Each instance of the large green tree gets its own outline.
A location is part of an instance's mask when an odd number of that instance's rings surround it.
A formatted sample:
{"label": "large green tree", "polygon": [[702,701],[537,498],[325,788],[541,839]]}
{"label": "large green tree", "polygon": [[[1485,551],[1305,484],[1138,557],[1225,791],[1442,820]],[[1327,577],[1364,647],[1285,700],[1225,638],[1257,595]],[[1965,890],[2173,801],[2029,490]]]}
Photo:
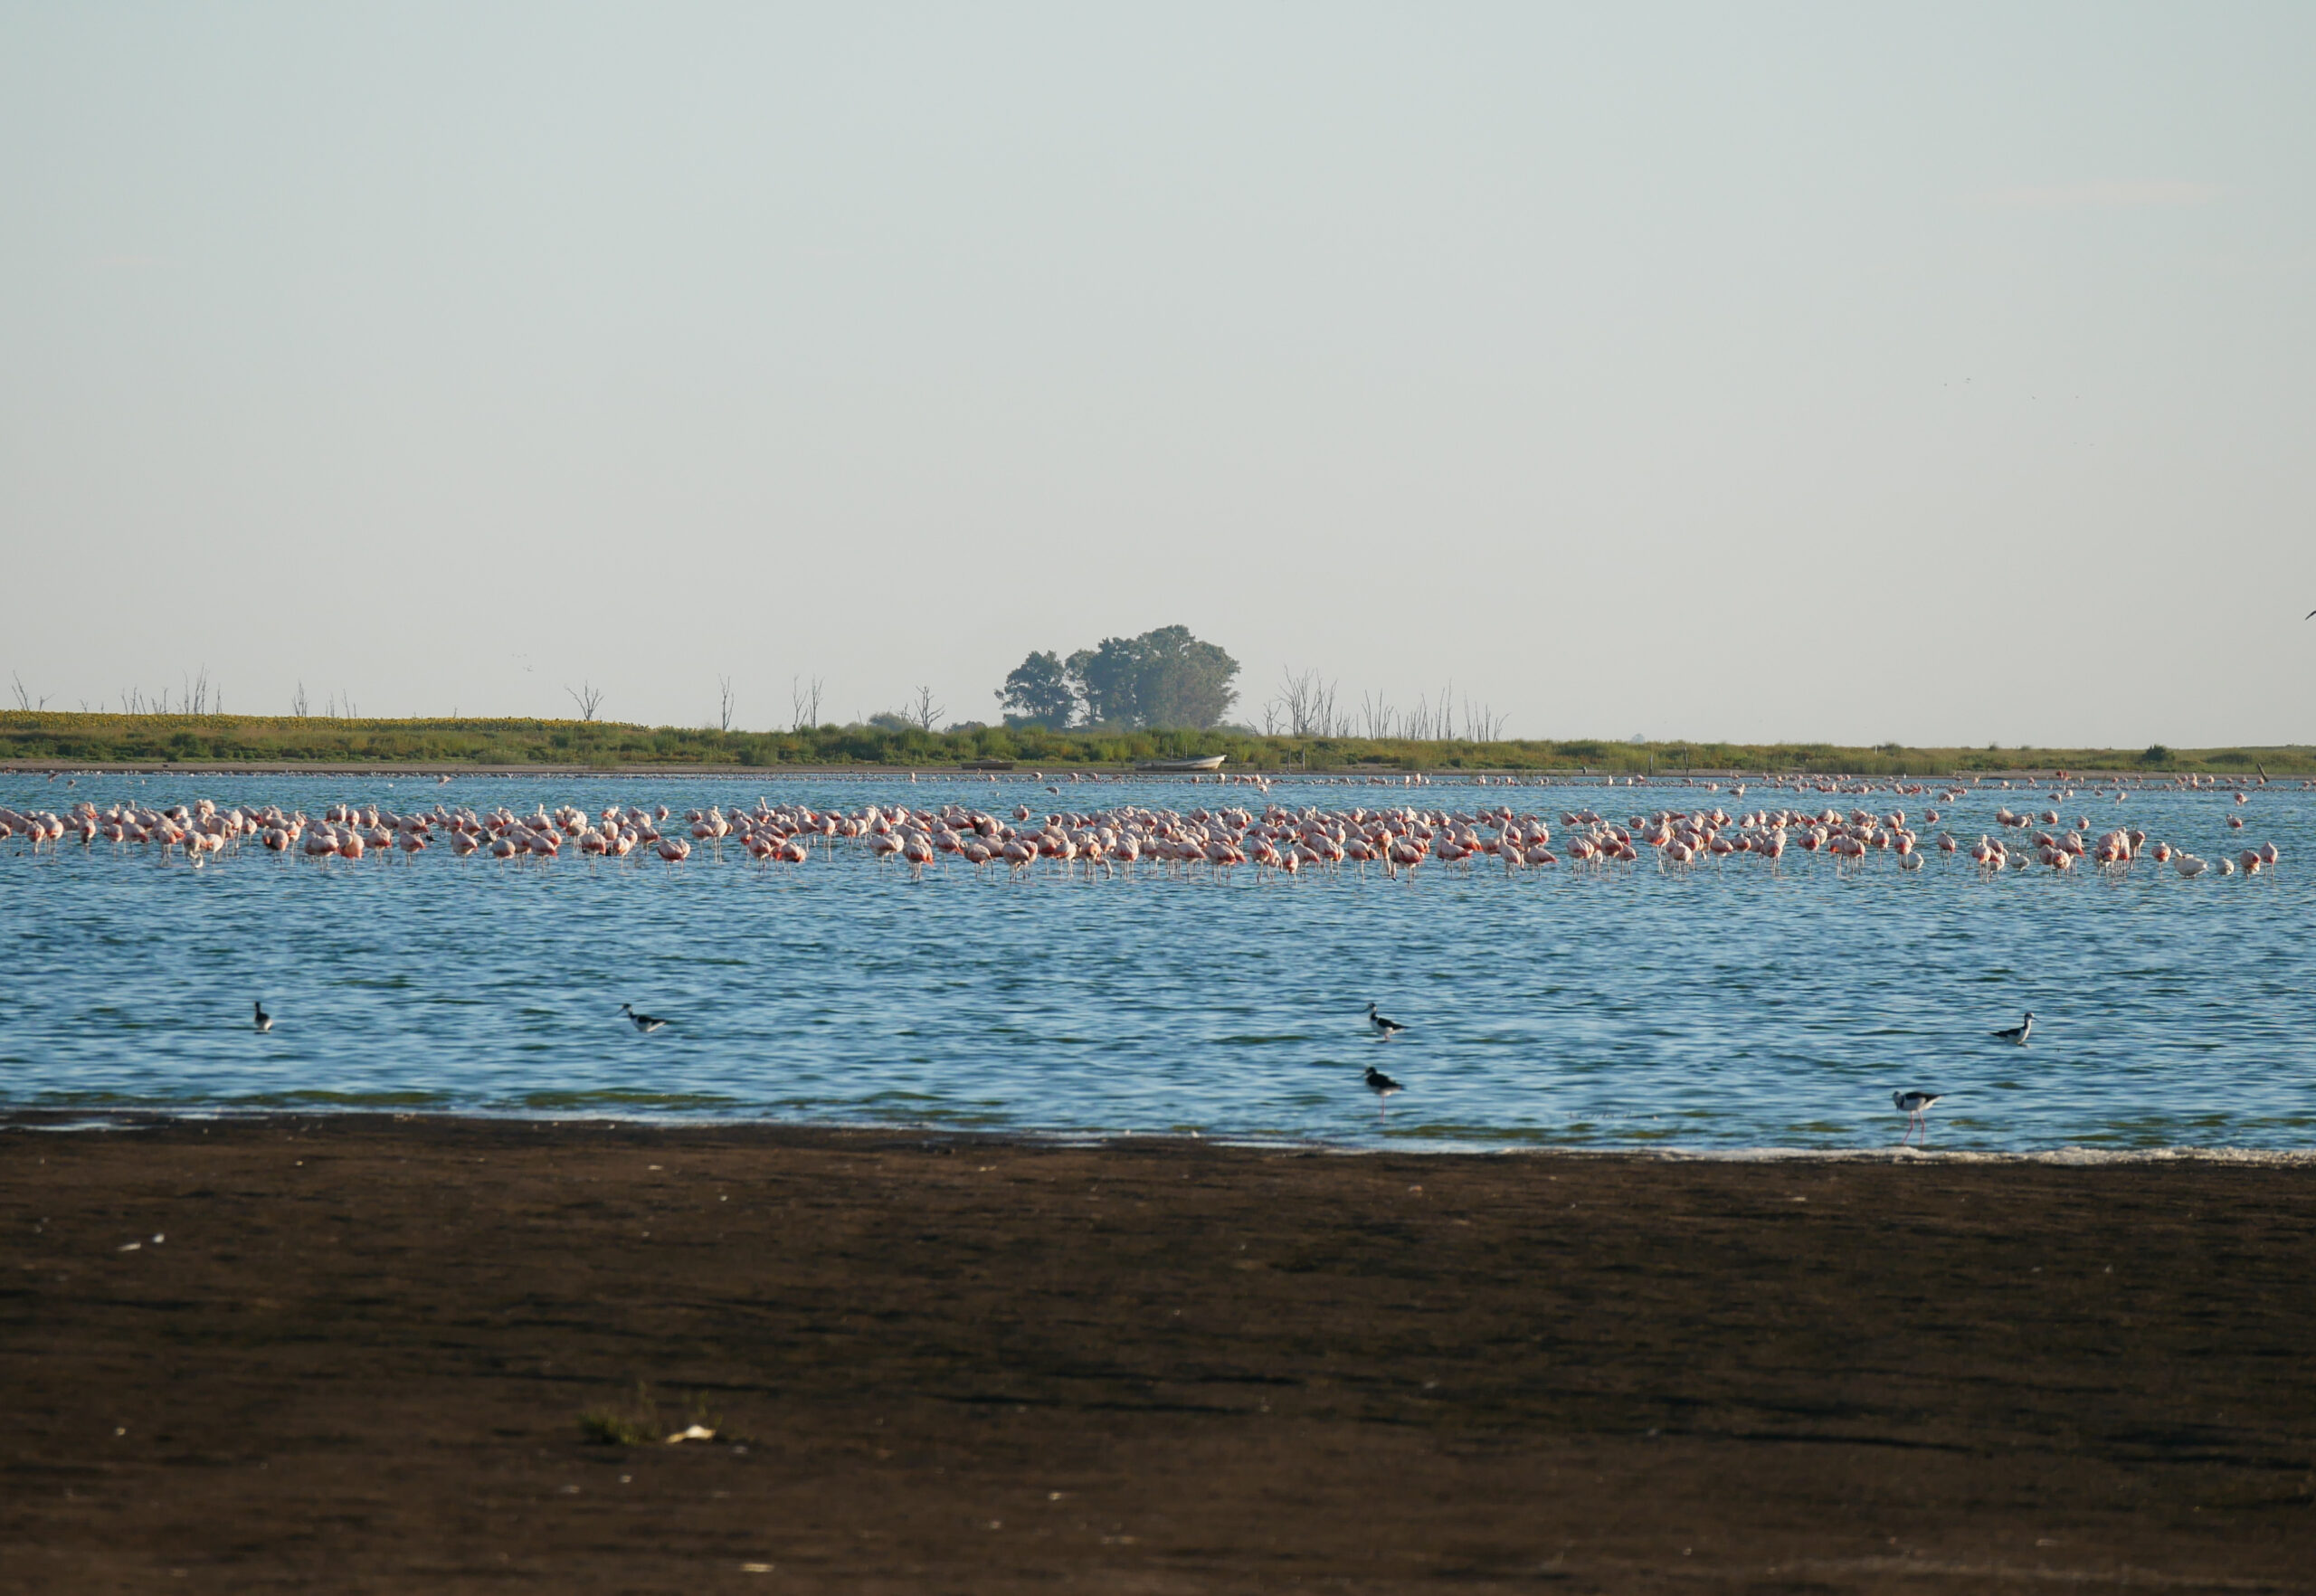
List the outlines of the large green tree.
{"label": "large green tree", "polygon": [[1040,725],[1056,729],[1067,727],[1075,717],[1078,700],[1077,689],[1065,665],[1055,652],[1032,652],[1007,678],[1003,688],[997,694],[1010,725]]}
{"label": "large green tree", "polygon": [[1066,662],[1066,671],[1086,703],[1088,720],[1095,724],[1139,727],[1211,727],[1220,723],[1238,696],[1231,683],[1240,666],[1221,647],[1195,639],[1186,627],[1176,625],[1157,629],[1136,637],[1104,639],[1096,649],[1077,651]]}

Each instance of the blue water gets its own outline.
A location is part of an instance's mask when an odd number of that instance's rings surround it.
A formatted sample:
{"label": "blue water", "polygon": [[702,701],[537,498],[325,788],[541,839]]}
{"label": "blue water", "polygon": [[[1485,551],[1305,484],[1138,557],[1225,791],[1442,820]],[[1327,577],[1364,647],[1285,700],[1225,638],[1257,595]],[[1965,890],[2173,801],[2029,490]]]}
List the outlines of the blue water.
{"label": "blue water", "polygon": [[[1850,871],[1794,850],[1775,870],[1764,862],[1505,871],[1490,860],[1391,880],[1373,868],[1286,882],[1178,874],[1145,860],[1130,879],[1066,879],[1044,863],[1024,880],[947,860],[922,879],[850,843],[804,866],[761,871],[727,844],[723,861],[504,864],[434,847],[413,863],[279,858],[250,843],[197,870],[150,849],[0,847],[0,1106],[214,1111],[322,1106],[532,1115],[901,1124],[1020,1133],[1172,1133],[1407,1146],[1881,1147],[1897,1137],[1894,1088],[1939,1089],[1932,1146],[1989,1149],[2316,1146],[2315,792],[2267,787],[2238,812],[2226,793],[2136,792],[2121,805],[2086,792],[2055,807],[2218,858],[2273,840],[2284,860],[2259,877],[2187,880],[2145,860],[2120,876],[2034,869],[1988,880],[1958,855],[1906,875],[1885,852]],[[63,811],[71,801],[381,806],[730,805],[963,802],[991,810],[1261,803],[1244,788],[1065,785],[1059,799],[1026,782],[594,778],[397,782],[323,777],[0,777],[0,804]],[[1615,821],[1661,807],[1923,810],[1935,799],[1655,789],[1280,786],[1274,802],[1461,808],[1506,800],[1551,820],[1589,804]],[[2017,787],[1941,806],[1967,846],[2000,807],[2045,809],[2046,791]],[[1407,1084],[1381,1123],[1360,1069],[1372,1061]],[[1372,999],[1411,1029],[1387,1045],[1368,1039],[1362,1009]],[[640,1037],[615,1012],[628,1001],[676,1023]],[[2029,1008],[2038,1029],[2023,1050],[1989,1037]],[[250,1029],[254,996],[279,1016],[271,1035]]]}

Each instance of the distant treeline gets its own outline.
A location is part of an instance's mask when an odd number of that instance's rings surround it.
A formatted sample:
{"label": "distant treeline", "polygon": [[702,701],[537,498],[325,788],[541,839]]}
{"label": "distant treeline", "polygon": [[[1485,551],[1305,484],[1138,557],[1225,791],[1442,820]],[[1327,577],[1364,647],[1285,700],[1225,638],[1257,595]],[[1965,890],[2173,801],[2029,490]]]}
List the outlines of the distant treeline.
{"label": "distant treeline", "polygon": [[2316,774],[2316,746],[2170,749],[1941,748],[1565,740],[1388,739],[1267,736],[1239,728],[1130,731],[1002,727],[942,732],[850,725],[764,732],[538,719],[368,719],[0,711],[0,757],[71,764],[122,763],[532,765],[600,767],[641,765],[750,767],[850,765],[908,768],[1008,760],[1039,768],[1123,767],[1139,761],[1226,755],[1234,769],[1392,772],[1476,770],[1667,774],[1692,769],[1887,774],[2057,768],[2090,772]]}

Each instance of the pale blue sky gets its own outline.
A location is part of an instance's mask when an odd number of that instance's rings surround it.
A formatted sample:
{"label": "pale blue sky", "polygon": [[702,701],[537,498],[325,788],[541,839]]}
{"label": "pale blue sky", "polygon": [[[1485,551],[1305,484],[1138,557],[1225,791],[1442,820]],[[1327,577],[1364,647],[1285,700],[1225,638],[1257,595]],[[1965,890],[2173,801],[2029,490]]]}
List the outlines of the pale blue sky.
{"label": "pale blue sky", "polygon": [[592,678],[617,717],[699,723],[729,673],[745,725],[784,723],[792,674],[823,676],[831,718],[878,710],[928,682],[955,718],[993,717],[992,689],[1023,653],[1180,622],[1239,655],[1257,699],[1292,665],[1405,700],[1451,679],[1523,735],[2184,745],[2316,738],[2316,6],[54,6],[0,4],[0,666],[67,708],[209,667],[233,710],[283,711],[297,680],[377,713],[567,713],[563,686]]}

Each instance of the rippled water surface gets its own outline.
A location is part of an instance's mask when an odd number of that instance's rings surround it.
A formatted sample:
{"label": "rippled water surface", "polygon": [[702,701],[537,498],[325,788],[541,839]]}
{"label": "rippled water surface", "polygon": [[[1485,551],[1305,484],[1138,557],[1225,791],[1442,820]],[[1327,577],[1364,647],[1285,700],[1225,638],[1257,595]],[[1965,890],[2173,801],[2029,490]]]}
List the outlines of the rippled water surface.
{"label": "rippled water surface", "polygon": [[[412,863],[276,858],[251,844],[197,870],[144,849],[0,846],[0,1098],[15,1107],[133,1106],[219,1111],[306,1104],[529,1114],[903,1123],[1025,1132],[1165,1132],[1391,1144],[1858,1147],[1894,1141],[1894,1088],[1939,1089],[1932,1145],[2016,1150],[2064,1145],[2308,1147],[2316,1142],[2316,955],[2311,955],[2311,798],[2297,785],[2262,788],[2240,812],[2226,793],[2134,792],[2124,804],[2084,793],[2059,807],[2218,858],[2273,841],[2284,862],[2255,878],[2185,879],[2144,860],[2121,875],[2036,869],[1987,880],[1958,856],[1903,875],[1887,853],[1850,872],[1799,854],[1688,869],[1426,867],[1408,879],[1354,870],[1286,882],[1170,873],[1145,861],[1129,879],[1065,879],[1049,864],[1022,879],[948,860],[919,879],[853,846],[764,873],[727,846],[723,862],[506,865],[433,849]],[[331,778],[0,777],[0,803],[62,811],[71,801],[384,806],[612,804],[969,803],[997,812],[1254,803],[1246,788],[1065,785],[1059,799],[1026,782],[597,779],[419,782]],[[1924,808],[1928,799],[1653,789],[1280,786],[1274,802],[1465,808],[1504,800],[1550,819],[1587,804],[1617,820],[1660,807]],[[1945,811],[1967,844],[2001,806],[2045,808],[2045,790],[1979,790]],[[1408,1085],[1381,1124],[1359,1072],[1373,1061]],[[1368,1000],[1411,1027],[1387,1045],[1365,1035]],[[2029,1008],[2038,1029],[2023,1050],[1988,1036]],[[616,1013],[623,1001],[676,1022],[640,1037]],[[254,996],[279,1016],[271,1035],[248,1024]]]}

